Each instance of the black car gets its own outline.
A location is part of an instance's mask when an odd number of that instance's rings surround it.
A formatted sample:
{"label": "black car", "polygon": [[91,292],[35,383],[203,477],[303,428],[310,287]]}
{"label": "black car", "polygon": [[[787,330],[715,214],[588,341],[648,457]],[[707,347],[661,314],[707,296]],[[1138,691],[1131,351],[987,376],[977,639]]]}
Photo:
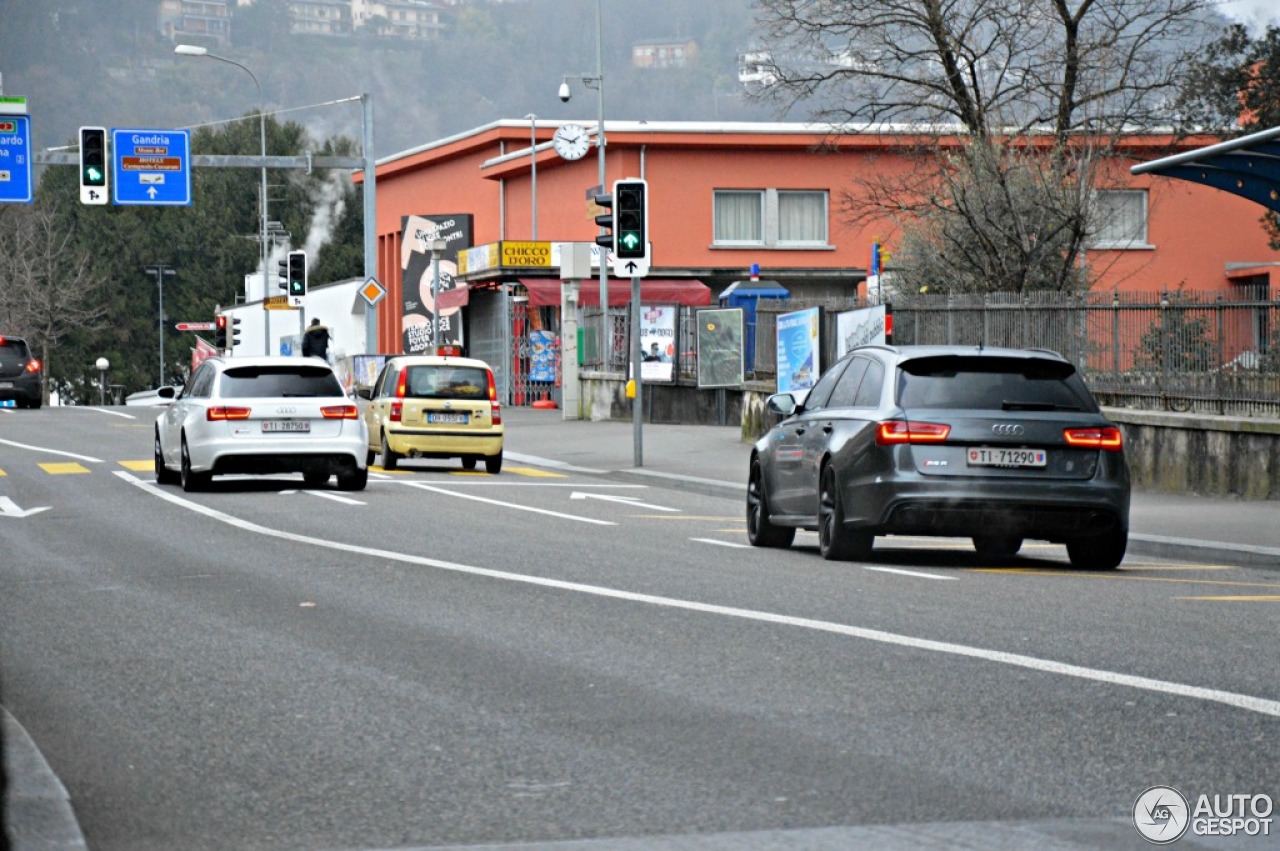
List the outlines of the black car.
{"label": "black car", "polygon": [[42,406],[42,369],[40,361],[33,356],[27,343],[23,338],[11,335],[0,334],[0,405],[12,403],[19,407],[38,408]]}
{"label": "black car", "polygon": [[747,502],[748,537],[753,546],[789,547],[797,528],[819,531],[819,551],[827,559],[866,558],[877,535],[970,536],[978,553],[997,559],[1013,557],[1026,537],[1065,544],[1072,566],[1104,570],[1117,568],[1126,552],[1129,523],[1130,483],[1120,429],[1105,418],[1072,363],[1050,351],[941,346],[866,346],[853,350],[824,373],[802,400],[796,392],[770,396],[768,410],[785,417],[755,444],[751,454]]}

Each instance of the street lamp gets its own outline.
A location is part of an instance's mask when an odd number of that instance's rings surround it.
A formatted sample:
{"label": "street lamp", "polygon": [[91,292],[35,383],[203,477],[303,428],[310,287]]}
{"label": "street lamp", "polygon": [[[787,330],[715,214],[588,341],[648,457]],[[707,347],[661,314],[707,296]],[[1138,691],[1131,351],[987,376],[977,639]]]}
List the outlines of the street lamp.
{"label": "street lamp", "polygon": [[105,405],[105,375],[110,366],[109,360],[104,357],[99,357],[96,361],[95,365],[100,374],[100,381],[99,385],[100,393],[100,405]]}
{"label": "street lamp", "polygon": [[[607,191],[605,181],[606,176],[605,159],[606,140],[604,118],[603,32],[602,0],[596,0],[597,43],[596,75],[579,75],[582,84],[597,91],[597,150],[599,191],[602,195]],[[604,366],[607,372],[609,364],[609,355],[612,350],[612,338],[608,304],[608,279],[607,258],[602,246],[600,253],[599,276],[603,324]],[[566,103],[572,98],[567,75],[559,87],[558,96],[561,101]],[[603,225],[598,233],[605,233]]]}
{"label": "street lamp", "polygon": [[531,202],[532,206],[531,213],[532,220],[531,227],[531,239],[536,242],[538,238],[537,207],[537,170],[536,161],[537,157],[536,126],[536,114],[530,114],[524,116],[530,123],[530,147],[531,169]]}
{"label": "street lamp", "polygon": [[158,387],[165,387],[165,361],[164,330],[163,281],[165,275],[176,275],[176,270],[163,263],[145,267],[145,271],[155,274],[158,286],[158,322],[160,370]]}
{"label": "street lamp", "polygon": [[[260,140],[260,152],[262,160],[261,177],[261,268],[262,296],[265,302],[268,294],[267,279],[269,259],[268,236],[268,212],[265,117],[265,99],[262,87],[258,79],[248,67],[234,60],[209,52],[207,48],[195,45],[177,44],[174,51],[178,55],[207,57],[236,66],[248,73],[258,90],[259,96]],[[264,321],[264,353],[270,353],[270,324]]]}

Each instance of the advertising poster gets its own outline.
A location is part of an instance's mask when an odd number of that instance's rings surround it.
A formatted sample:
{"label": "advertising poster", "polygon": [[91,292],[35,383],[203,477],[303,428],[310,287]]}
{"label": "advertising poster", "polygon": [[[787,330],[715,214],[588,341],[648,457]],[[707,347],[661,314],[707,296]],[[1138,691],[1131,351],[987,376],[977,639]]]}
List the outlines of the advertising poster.
{"label": "advertising poster", "polygon": [[777,364],[777,392],[785,392],[811,388],[816,381],[820,370],[818,345],[820,310],[816,307],[779,315],[776,328]]}
{"label": "advertising poster", "polygon": [[545,382],[550,383],[556,381],[558,370],[559,346],[557,337],[553,332],[545,330],[530,330],[529,335],[530,352],[529,361],[529,381],[534,382]]}
{"label": "advertising poster", "polygon": [[[432,342],[432,322],[438,320],[438,344],[464,345],[461,309],[468,304],[469,291],[465,284],[455,280],[457,268],[456,260],[458,252],[472,246],[472,218],[470,214],[430,214],[403,217],[401,256],[403,307],[402,332],[403,352],[413,354],[428,352]],[[431,245],[435,239],[444,239],[446,246],[439,259],[438,305],[433,302],[432,291],[437,275]]]}
{"label": "advertising poster", "polygon": [[744,383],[743,312],[741,308],[701,310],[697,310],[697,380],[699,388],[738,387]]}
{"label": "advertising poster", "polygon": [[836,316],[837,339],[836,356],[837,360],[854,348],[864,345],[878,344],[883,345],[888,339],[887,307],[883,305],[843,312]]}
{"label": "advertising poster", "polygon": [[672,382],[675,378],[676,344],[676,319],[678,311],[676,305],[642,305],[640,328],[642,359],[641,366],[641,380],[647,382]]}

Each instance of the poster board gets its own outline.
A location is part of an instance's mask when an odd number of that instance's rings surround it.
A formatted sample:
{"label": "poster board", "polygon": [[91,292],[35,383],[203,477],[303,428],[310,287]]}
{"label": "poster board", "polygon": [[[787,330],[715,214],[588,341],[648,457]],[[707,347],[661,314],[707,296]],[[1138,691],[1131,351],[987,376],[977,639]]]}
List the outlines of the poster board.
{"label": "poster board", "polygon": [[697,350],[697,382],[699,388],[740,387],[744,383],[743,310],[739,308],[698,309],[696,338]]}

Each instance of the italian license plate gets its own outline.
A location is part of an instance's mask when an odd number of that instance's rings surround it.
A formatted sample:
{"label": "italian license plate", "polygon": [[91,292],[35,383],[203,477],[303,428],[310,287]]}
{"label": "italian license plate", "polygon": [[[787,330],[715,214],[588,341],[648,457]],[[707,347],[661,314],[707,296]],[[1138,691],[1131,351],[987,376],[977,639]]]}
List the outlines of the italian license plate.
{"label": "italian license plate", "polygon": [[306,420],[278,420],[274,421],[268,420],[262,422],[262,432],[267,433],[290,432],[309,432],[310,428],[310,422]]}
{"label": "italian license plate", "polygon": [[1047,463],[1047,453],[1044,449],[1028,448],[1012,448],[974,447],[969,449],[967,458],[969,466],[983,466],[1029,468],[1044,468]]}
{"label": "italian license plate", "polygon": [[429,412],[427,418],[428,423],[455,424],[467,424],[469,416],[465,413],[439,412]]}

